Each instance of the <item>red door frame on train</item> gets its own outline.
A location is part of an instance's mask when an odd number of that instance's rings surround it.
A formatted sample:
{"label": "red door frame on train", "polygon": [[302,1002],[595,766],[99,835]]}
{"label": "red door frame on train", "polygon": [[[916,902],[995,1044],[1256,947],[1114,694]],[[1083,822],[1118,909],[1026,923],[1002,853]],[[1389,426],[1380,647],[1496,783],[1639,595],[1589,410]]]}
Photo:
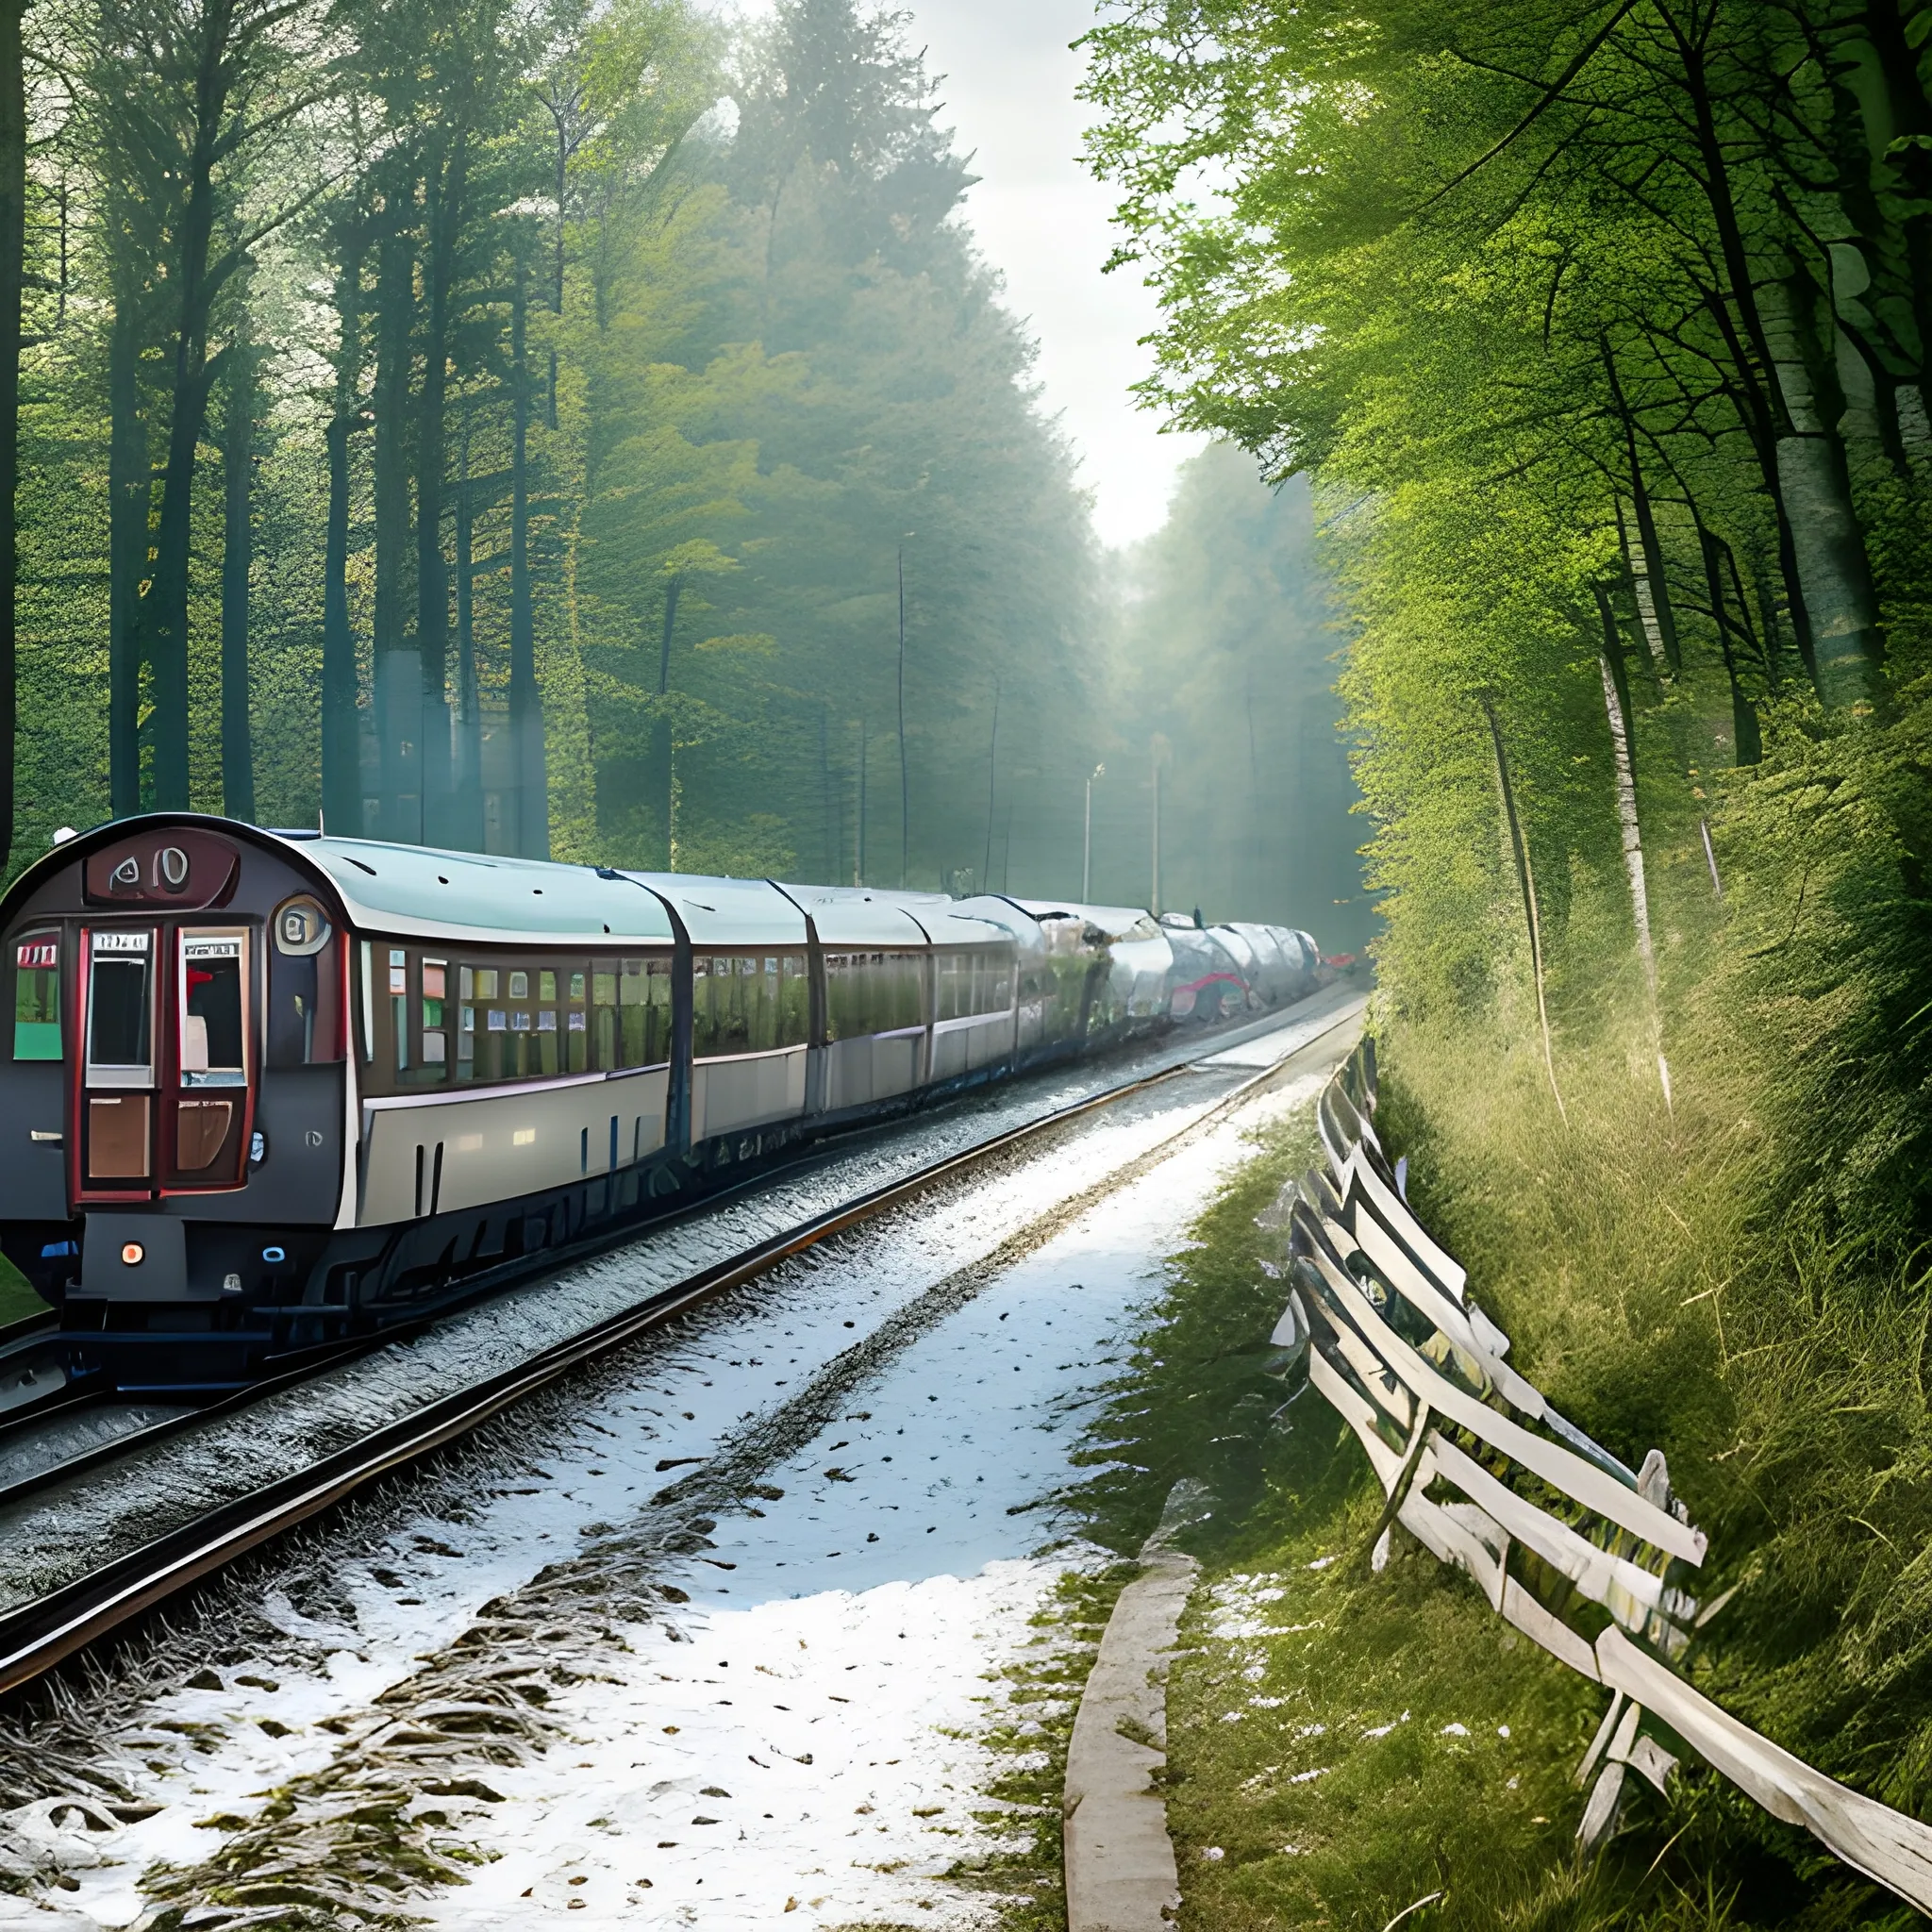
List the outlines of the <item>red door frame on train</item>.
{"label": "red door frame on train", "polygon": [[[254,922],[221,916],[240,871],[240,852],[231,842],[196,829],[146,834],[90,856],[83,876],[89,905],[138,915],[128,919],[89,919],[80,929],[71,1011],[74,1049],[68,1141],[70,1193],[75,1207],[239,1188],[244,1181],[259,1084],[259,949]],[[138,1001],[126,982],[135,965],[142,967]],[[118,981],[118,1012],[105,996]],[[96,1045],[119,1058],[96,1060]]]}
{"label": "red door frame on train", "polygon": [[[259,1088],[257,939],[248,922],[194,918],[108,926],[91,924],[81,929],[75,1003],[70,1180],[76,1207],[238,1188],[243,1183]],[[125,974],[138,960],[143,970],[138,1019],[145,1051],[105,1062],[95,1058],[97,1037],[109,1018],[100,969]],[[111,1125],[128,1159],[102,1159],[100,1147]],[[119,1031],[125,1036],[133,1010],[124,1002]],[[131,1043],[125,1038],[102,1042],[108,1049]],[[123,1108],[139,1118],[121,1124]]]}

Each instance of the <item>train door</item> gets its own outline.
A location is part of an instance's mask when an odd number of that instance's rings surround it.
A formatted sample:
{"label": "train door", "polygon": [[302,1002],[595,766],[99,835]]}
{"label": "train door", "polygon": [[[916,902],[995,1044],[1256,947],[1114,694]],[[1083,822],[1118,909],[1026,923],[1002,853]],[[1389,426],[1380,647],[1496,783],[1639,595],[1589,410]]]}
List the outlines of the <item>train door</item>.
{"label": "train door", "polygon": [[255,1059],[251,1041],[248,932],[239,928],[217,929],[183,924],[175,931],[175,957],[168,1003],[171,1038],[166,1042],[160,1130],[164,1187],[232,1187],[241,1184],[251,1121]]}
{"label": "train door", "polygon": [[154,1187],[157,1085],[156,1020],[159,928],[116,927],[87,932],[83,947],[80,1182],[83,1194],[113,1198],[149,1194]]}
{"label": "train door", "polygon": [[242,1178],[257,1068],[251,1035],[249,936],[243,928],[174,924],[94,929],[87,935],[83,1024],[81,1194],[94,1198],[125,1198],[180,1189],[238,1186]]}

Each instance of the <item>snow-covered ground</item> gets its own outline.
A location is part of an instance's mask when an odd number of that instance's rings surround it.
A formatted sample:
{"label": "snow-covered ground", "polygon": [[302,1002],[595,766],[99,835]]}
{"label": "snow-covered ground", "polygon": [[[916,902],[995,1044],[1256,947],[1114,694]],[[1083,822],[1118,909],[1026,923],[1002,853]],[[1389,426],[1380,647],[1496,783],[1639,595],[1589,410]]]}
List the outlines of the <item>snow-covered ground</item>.
{"label": "snow-covered ground", "polygon": [[[238,1595],[231,1628],[207,1630],[202,1660],[168,1652],[170,1682],[125,1685],[126,1708],[100,1751],[125,1793],[121,1815],[54,1800],[0,1818],[0,1860],[44,1867],[23,1897],[0,1896],[0,1925],[89,1928],[132,1924],[152,1907],[156,1869],[185,1871],[183,1900],[214,1902],[224,1850],[258,1841],[298,1864],[369,1791],[404,1792],[404,1817],[469,1883],[419,1885],[396,1905],[452,1927],[505,1926],[555,1911],[648,1926],[983,1924],[994,1902],[943,1881],[953,1862],[989,1850],[986,1727],[1007,1693],[998,1679],[1075,1549],[1057,1548],[1045,1498],[1068,1480],[1084,1414],[1171,1254],[1260,1120],[1309,1102],[1325,1065],[1176,1142],[1237,1077],[1191,1076],[1097,1116],[1043,1149],[846,1238],[635,1349],[413,1493],[369,1505]],[[454,1683],[512,1682],[546,1617],[528,1738],[501,1747],[440,1731]],[[296,1790],[288,1847],[261,1821],[267,1793]]]}

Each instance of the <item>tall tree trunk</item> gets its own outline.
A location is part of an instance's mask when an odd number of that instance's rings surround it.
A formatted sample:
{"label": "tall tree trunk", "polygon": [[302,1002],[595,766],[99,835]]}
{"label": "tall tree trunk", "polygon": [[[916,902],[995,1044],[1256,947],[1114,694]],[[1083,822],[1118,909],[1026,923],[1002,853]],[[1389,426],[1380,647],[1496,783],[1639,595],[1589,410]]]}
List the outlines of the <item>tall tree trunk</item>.
{"label": "tall tree trunk", "polygon": [[118,819],[137,814],[142,806],[140,733],[141,656],[140,608],[151,495],[147,430],[140,410],[139,377],[141,329],[134,294],[124,287],[117,290],[108,346],[109,449],[109,765],[111,815]]}
{"label": "tall tree trunk", "polygon": [[189,579],[197,456],[205,427],[211,379],[207,338],[214,295],[209,258],[216,207],[214,177],[221,125],[232,76],[226,67],[225,12],[217,8],[203,17],[201,60],[196,81],[195,137],[188,163],[178,252],[171,266],[174,307],[168,438],[149,591],[142,604],[142,640],[153,678],[153,758],[155,805],[160,810],[186,810],[190,806]]}
{"label": "tall tree trunk", "polygon": [[1674,610],[1671,603],[1654,512],[1640,459],[1635,419],[1626,399],[1607,338],[1602,340],[1602,354],[1614,406],[1624,436],[1637,532],[1636,545],[1632,544],[1627,531],[1622,531],[1641,622],[1655,657],[1672,675],[1681,674],[1682,660]]}
{"label": "tall tree trunk", "polygon": [[1864,538],[1852,499],[1845,451],[1835,426],[1839,413],[1835,372],[1805,316],[1814,293],[1802,280],[1792,277],[1768,284],[1763,296],[1775,374],[1790,428],[1777,441],[1777,462],[1815,658],[1814,679],[1821,700],[1833,707],[1869,702],[1875,696],[1884,645]]}
{"label": "tall tree trunk", "polygon": [[1645,641],[1659,686],[1668,683],[1674,668],[1661,624],[1648,560],[1641,543],[1633,541],[1620,500],[1615,507],[1620,546],[1631,590],[1640,630]]}
{"label": "tall tree trunk", "polygon": [[230,349],[225,371],[226,406],[223,442],[225,519],[222,591],[221,690],[223,810],[227,817],[252,824],[256,815],[250,705],[250,584],[253,558],[252,498],[257,397],[255,351],[244,325]]}
{"label": "tall tree trunk", "polygon": [[[1598,584],[1593,587],[1603,636],[1602,657],[1610,671],[1622,715],[1626,722],[1634,719],[1624,637],[1607,588]],[[1635,749],[1633,741],[1625,753],[1634,768]]]}
{"label": "tall tree trunk", "polygon": [[1814,682],[1826,704],[1855,704],[1874,696],[1883,652],[1863,539],[1851,501],[1842,448],[1829,425],[1801,419],[1813,406],[1813,375],[1799,354],[1790,291],[1783,281],[1755,274],[1731,181],[1731,165],[1708,74],[1708,44],[1665,7],[1659,16],[1676,42],[1707,202],[1714,219],[1727,288],[1718,306],[1736,315],[1743,337],[1733,352],[1737,376],[1753,397],[1746,418],[1779,522],[1780,554],[1800,648],[1814,664]]}
{"label": "tall tree trunk", "polygon": [[[1734,621],[1724,577],[1728,547],[1713,533],[1700,527],[1699,536],[1709,600],[1728,681],[1732,706],[1734,762],[1740,766],[1757,764],[1762,758],[1761,733],[1756,708],[1740,686],[1733,645]],[[1734,558],[1730,568],[1735,575]]]}
{"label": "tall tree trunk", "polygon": [[535,665],[533,608],[528,550],[528,436],[531,401],[526,333],[529,275],[527,261],[518,260],[512,302],[513,442],[511,472],[511,588],[509,718],[517,774],[517,851],[525,858],[549,858],[547,773],[542,709]]}
{"label": "tall tree trunk", "polygon": [[326,433],[328,484],[325,563],[322,688],[322,770],[324,824],[341,837],[363,834],[356,644],[350,619],[347,579],[352,478],[351,440],[358,424],[361,373],[362,241],[358,230],[346,241],[336,291],[339,335],[334,409]]}
{"label": "tall tree trunk", "polygon": [[484,850],[484,806],[482,783],[480,694],[474,625],[475,539],[475,494],[469,471],[469,422],[466,408],[461,438],[456,517],[457,626],[457,713],[454,739],[454,841],[460,849]]}
{"label": "tall tree trunk", "polygon": [[1649,914],[1629,727],[1608,656],[1599,658],[1612,748],[1620,834],[1632,907],[1634,934],[1645,978],[1649,1018],[1663,1094],[1668,1108],[1672,1100],[1670,1076],[1661,1043],[1657,972]]}
{"label": "tall tree trunk", "polygon": [[422,380],[416,415],[417,515],[417,640],[421,669],[423,839],[426,844],[453,843],[451,780],[453,754],[448,690],[449,624],[449,573],[441,544],[447,435],[446,415],[452,295],[466,192],[467,142],[458,129],[450,151],[429,168]]}
{"label": "tall tree trunk", "polygon": [[1865,0],[1857,19],[1874,54],[1870,75],[1882,81],[1886,97],[1882,123],[1860,97],[1871,161],[1896,171],[1908,210],[1900,222],[1921,356],[1917,383],[1922,411],[1924,404],[1925,357],[1932,349],[1932,99],[1920,75],[1921,47],[1911,42],[1907,12],[1896,0]]}
{"label": "tall tree trunk", "polygon": [[6,869],[14,840],[17,710],[17,637],[15,609],[18,577],[18,546],[15,505],[18,476],[19,366],[22,327],[27,124],[22,39],[23,0],[0,0],[0,873]]}
{"label": "tall tree trunk", "polygon": [[374,624],[375,704],[379,757],[379,835],[407,842],[421,842],[420,759],[422,674],[409,633],[408,546],[411,532],[407,437],[414,314],[413,253],[408,234],[396,226],[383,239],[378,274],[374,467],[375,571]]}
{"label": "tall tree trunk", "polygon": [[[565,211],[570,147],[563,118],[557,117],[557,148],[555,166],[556,225],[554,254],[554,275],[550,305],[554,315],[559,318],[563,314],[566,262],[565,241]],[[548,351],[545,417],[546,427],[554,433],[559,428],[558,403],[558,353],[554,341]]]}
{"label": "tall tree trunk", "polygon": [[1560,1117],[1567,1123],[1567,1112],[1555,1072],[1551,1035],[1545,997],[1544,972],[1539,912],[1529,855],[1518,812],[1503,738],[1492,700],[1486,694],[1480,699],[1491,739],[1501,800],[1525,915],[1545,1068]]}

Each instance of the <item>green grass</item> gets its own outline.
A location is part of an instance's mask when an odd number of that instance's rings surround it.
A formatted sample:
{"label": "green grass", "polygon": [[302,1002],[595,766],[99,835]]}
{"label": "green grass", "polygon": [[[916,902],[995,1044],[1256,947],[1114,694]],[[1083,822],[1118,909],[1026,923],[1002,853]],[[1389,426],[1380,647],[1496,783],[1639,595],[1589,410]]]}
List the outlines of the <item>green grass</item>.
{"label": "green grass", "polygon": [[18,1269],[4,1257],[0,1255],[0,1326],[48,1311],[49,1306],[40,1297]]}
{"label": "green grass", "polygon": [[[1276,1132],[1202,1218],[1139,1350],[1095,1428],[1086,1502],[1093,1535],[1124,1553],[1146,1532],[1178,1476],[1207,1476],[1217,1512],[1190,1541],[1205,1566],[1170,1687],[1169,1815],[1181,1864],[1184,1926],[1206,1932],[1314,1926],[1379,1929],[1432,1892],[1404,1925],[1662,1932],[1905,1925],[1917,1917],[1692,1762],[1667,1801],[1642,1788],[1602,1859],[1579,1862],[1574,1838],[1584,1797],[1572,1777],[1603,1708],[1604,1695],[1505,1627],[1470,1583],[1407,1541],[1379,1576],[1365,1562],[1381,1499],[1355,1441],[1312,1390],[1287,1407],[1266,1370],[1266,1337],[1284,1297],[1253,1215],[1314,1151],[1306,1124]],[[1926,1404],[1927,1305],[1917,1268],[1840,1236],[1780,1197],[1778,1151],[1754,1102],[1752,1056],[1674,1041],[1674,1110],[1667,1109],[1641,1045],[1607,1037],[1591,1058],[1573,1049],[1563,1067],[1568,1125],[1558,1121],[1538,1056],[1481,1025],[1452,1033],[1397,1029],[1384,1039],[1384,1141],[1411,1158],[1411,1197],[1516,1342],[1512,1358],[1573,1418],[1634,1465],[1656,1443],[1711,1544],[1707,1591],[1740,1585],[1686,1667],[1727,1708],[1847,1783],[1908,1810],[1924,1811],[1932,1745],[1932,1422]]]}

